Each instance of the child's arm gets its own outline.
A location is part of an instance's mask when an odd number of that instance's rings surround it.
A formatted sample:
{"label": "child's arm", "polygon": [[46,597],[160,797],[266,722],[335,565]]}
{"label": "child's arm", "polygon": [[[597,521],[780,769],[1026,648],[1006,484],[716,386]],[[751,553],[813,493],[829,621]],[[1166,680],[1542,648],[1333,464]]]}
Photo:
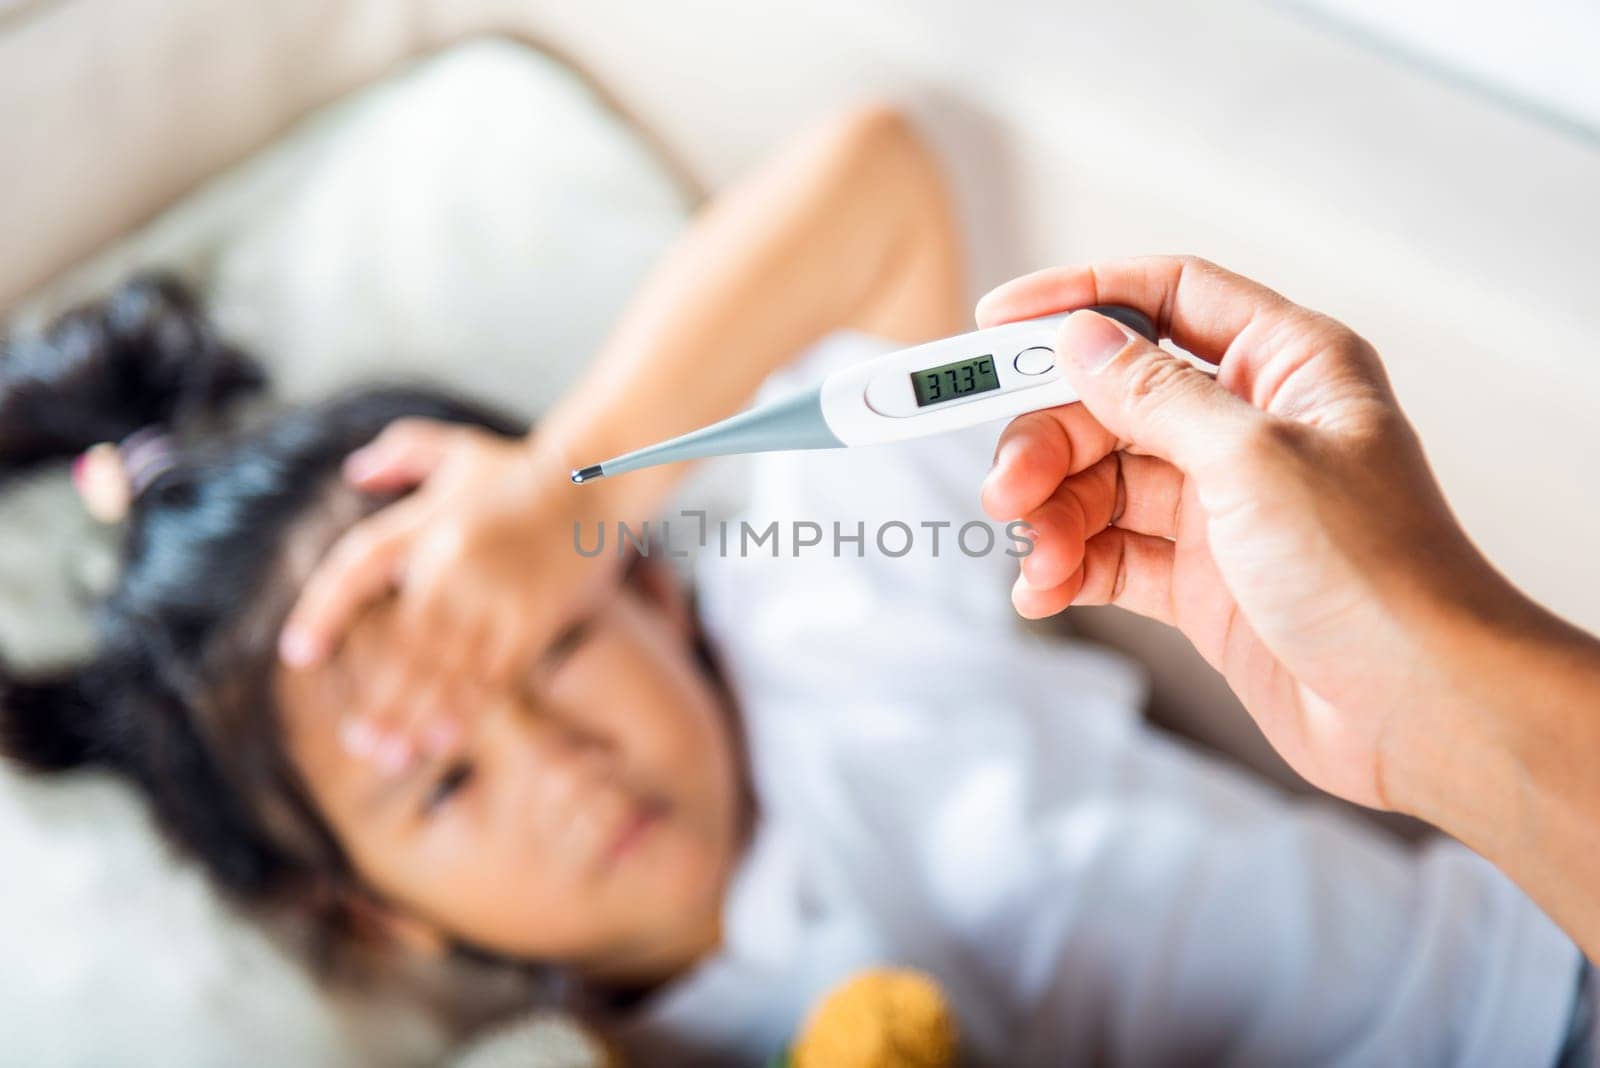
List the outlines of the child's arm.
{"label": "child's arm", "polygon": [[292,667],[309,667],[329,655],[359,612],[381,597],[398,592],[407,677],[365,679],[359,703],[377,733],[398,724],[410,744],[379,747],[397,770],[414,759],[421,725],[436,709],[400,707],[460,686],[501,683],[529,664],[621,568],[619,553],[584,556],[575,550],[575,529],[647,518],[662,501],[684,465],[573,487],[570,469],[731,414],[771,370],[832,329],[848,325],[912,341],[957,329],[960,282],[955,230],[939,171],[927,150],[895,111],[877,107],[856,110],[802,138],[709,207],[654,273],[587,375],[525,444],[438,424],[404,421],[352,456],[350,480],[372,491],[419,489],[346,532],[310,577],[283,632],[282,657]]}
{"label": "child's arm", "polygon": [[[879,106],[854,110],[803,135],[707,209],[648,280],[591,368],[535,436],[536,445],[556,451],[567,468],[592,463],[727,416],[742,406],[765,376],[835,327],[852,326],[910,342],[959,330],[961,285],[954,227],[939,170],[921,141],[895,111]],[[622,513],[648,515],[683,470],[676,466],[639,472],[607,486]]]}

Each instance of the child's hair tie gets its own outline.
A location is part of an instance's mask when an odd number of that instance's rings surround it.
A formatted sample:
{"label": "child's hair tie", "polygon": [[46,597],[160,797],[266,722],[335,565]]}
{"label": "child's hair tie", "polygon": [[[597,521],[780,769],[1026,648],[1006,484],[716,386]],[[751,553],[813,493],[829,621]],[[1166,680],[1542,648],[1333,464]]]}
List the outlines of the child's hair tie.
{"label": "child's hair tie", "polygon": [[124,519],[133,501],[161,475],[177,463],[177,450],[171,438],[161,427],[152,425],[139,429],[118,443],[102,442],[92,446],[78,456],[72,466],[72,480],[90,515],[101,522],[111,524]]}

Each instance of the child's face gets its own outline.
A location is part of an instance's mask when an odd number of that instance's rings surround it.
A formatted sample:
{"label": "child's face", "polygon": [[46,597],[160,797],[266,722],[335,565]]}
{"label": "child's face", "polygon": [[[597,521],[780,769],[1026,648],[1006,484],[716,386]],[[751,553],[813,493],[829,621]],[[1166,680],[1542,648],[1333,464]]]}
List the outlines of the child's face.
{"label": "child's face", "polygon": [[406,921],[518,958],[570,963],[599,975],[636,979],[683,965],[715,935],[721,898],[738,849],[741,817],[735,746],[718,692],[694,656],[685,614],[658,582],[655,594],[623,585],[523,683],[474,697],[464,740],[448,758],[430,759],[395,779],[347,753],[338,740],[341,716],[359,708],[362,685],[395,657],[405,656],[388,610],[373,611],[326,668],[279,676],[278,695],[287,748],[320,810],[367,886]]}

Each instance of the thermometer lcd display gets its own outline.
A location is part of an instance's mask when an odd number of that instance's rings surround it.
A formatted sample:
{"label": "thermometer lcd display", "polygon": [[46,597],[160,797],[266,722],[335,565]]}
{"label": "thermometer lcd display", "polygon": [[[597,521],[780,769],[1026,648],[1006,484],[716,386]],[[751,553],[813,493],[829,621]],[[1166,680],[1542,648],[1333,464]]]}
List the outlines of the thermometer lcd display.
{"label": "thermometer lcd display", "polygon": [[1000,383],[991,354],[972,358],[913,372],[911,378],[918,407],[941,403],[980,393],[1000,389]]}

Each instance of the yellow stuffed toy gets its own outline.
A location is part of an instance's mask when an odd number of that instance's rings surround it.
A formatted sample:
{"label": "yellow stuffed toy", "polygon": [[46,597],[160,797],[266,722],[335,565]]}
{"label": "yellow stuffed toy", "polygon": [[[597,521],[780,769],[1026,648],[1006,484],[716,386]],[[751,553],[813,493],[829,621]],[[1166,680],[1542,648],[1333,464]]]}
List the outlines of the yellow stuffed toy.
{"label": "yellow stuffed toy", "polygon": [[782,1068],[952,1068],[958,1062],[959,1030],[940,987],[922,973],[901,969],[879,969],[863,972],[829,994],[814,1009],[796,1042],[773,1063]]}
{"label": "yellow stuffed toy", "polygon": [[[822,999],[814,1008],[794,1044],[772,1060],[770,1068],[954,1068],[959,1062],[959,1035],[951,1010],[940,988],[924,974],[906,969],[873,969],[857,975]],[[621,1058],[600,1037],[570,1017],[541,1012],[480,1039],[450,1062],[454,1068],[620,1068]]]}

